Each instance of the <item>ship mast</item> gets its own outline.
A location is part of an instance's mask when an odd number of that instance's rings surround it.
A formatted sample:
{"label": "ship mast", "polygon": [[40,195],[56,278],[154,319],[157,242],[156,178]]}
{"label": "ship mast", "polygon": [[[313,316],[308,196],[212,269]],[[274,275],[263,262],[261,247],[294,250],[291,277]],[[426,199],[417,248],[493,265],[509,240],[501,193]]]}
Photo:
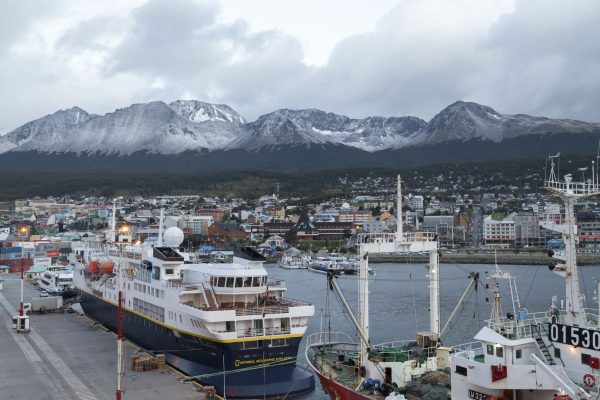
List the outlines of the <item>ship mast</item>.
{"label": "ship mast", "polygon": [[598,181],[598,172],[594,170],[594,165],[592,161],[592,177],[586,181],[574,182],[571,174],[565,174],[562,181],[555,169],[555,160],[560,156],[560,152],[555,156],[550,156],[550,174],[544,183],[544,187],[563,201],[565,209],[565,220],[563,225],[554,224],[547,221],[543,225],[548,228],[562,233],[564,245],[564,250],[550,255],[562,262],[552,266],[553,272],[565,278],[566,283],[565,304],[566,302],[565,324],[570,325],[587,326],[588,322],[583,305],[583,297],[580,290],[578,266],[576,260],[576,247],[577,229],[574,211],[574,204],[580,199],[600,194],[600,189]]}
{"label": "ship mast", "polygon": [[358,324],[357,329],[361,337],[360,346],[360,365],[365,366],[368,360],[369,346],[369,303],[368,260],[369,254],[377,253],[400,254],[417,253],[421,254],[425,253],[429,254],[430,296],[430,332],[438,339],[440,331],[439,296],[439,260],[437,236],[431,233],[415,232],[404,233],[402,223],[402,205],[401,176],[397,175],[397,229],[396,233],[359,235],[357,244],[360,266],[359,270],[358,289]]}

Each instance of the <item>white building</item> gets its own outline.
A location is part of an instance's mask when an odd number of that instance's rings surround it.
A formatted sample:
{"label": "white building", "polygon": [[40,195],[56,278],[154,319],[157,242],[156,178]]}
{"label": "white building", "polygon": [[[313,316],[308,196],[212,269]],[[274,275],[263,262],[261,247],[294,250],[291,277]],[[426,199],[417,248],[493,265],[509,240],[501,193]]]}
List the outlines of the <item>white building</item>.
{"label": "white building", "polygon": [[187,215],[189,216],[184,216],[179,220],[179,224],[181,229],[189,229],[193,235],[207,235],[208,227],[213,224],[214,220],[212,216],[203,216]]}
{"label": "white building", "polygon": [[485,246],[493,248],[493,247],[500,248],[505,248],[514,247],[516,238],[515,223],[512,214],[500,220],[492,219],[491,215],[484,217],[483,230],[483,237]]}
{"label": "white building", "polygon": [[419,195],[415,195],[409,194],[407,198],[405,199],[411,208],[419,210],[422,210],[424,206],[424,200],[423,196]]}

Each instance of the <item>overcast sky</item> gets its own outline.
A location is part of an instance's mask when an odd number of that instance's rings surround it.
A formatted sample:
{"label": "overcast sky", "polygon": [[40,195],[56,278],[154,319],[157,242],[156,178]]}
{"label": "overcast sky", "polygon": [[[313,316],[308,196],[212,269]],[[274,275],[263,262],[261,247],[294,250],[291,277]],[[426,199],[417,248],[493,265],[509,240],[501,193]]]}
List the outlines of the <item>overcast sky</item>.
{"label": "overcast sky", "polygon": [[1,3],[0,24],[0,133],[5,133],[35,118],[77,105],[92,113],[103,114],[139,101],[191,99],[228,104],[250,120],[279,108],[317,108],[353,117],[414,115],[427,120],[455,100],[476,101],[506,113],[523,113],[600,122],[600,1],[528,0],[294,0],[156,0],[48,1],[6,0]]}

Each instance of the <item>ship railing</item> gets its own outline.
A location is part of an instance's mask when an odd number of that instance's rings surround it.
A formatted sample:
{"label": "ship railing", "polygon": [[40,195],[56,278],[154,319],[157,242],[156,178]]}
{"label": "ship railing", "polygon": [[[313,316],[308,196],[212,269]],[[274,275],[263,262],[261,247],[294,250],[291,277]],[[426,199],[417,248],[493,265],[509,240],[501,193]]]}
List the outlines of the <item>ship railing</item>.
{"label": "ship railing", "polygon": [[302,306],[309,306],[313,305],[313,304],[309,302],[292,299],[286,298],[281,298],[277,303],[277,304],[284,305],[289,307]]}
{"label": "ship railing", "polygon": [[[567,321],[565,321],[566,310],[560,310],[556,315],[552,315],[550,311],[531,313],[527,314],[525,318],[521,320],[517,320],[516,317],[512,319],[504,318],[497,320],[487,320],[486,322],[489,327],[506,336],[515,335],[519,333],[521,337],[529,337],[533,335],[531,328],[532,325],[545,324],[552,322],[563,324]],[[593,325],[597,325],[598,318],[597,311],[591,308],[584,308],[587,322],[588,321]]]}
{"label": "ship railing", "polygon": [[270,327],[272,328],[258,329],[242,329],[236,330],[237,336],[241,338],[242,337],[255,337],[275,335],[282,335],[291,333],[289,328]]}
{"label": "ship railing", "polygon": [[544,183],[544,187],[548,189],[564,193],[580,196],[588,196],[600,193],[600,185],[597,183],[592,184],[591,182],[570,182],[553,180],[551,181],[546,180]]}
{"label": "ship railing", "polygon": [[196,291],[198,292],[202,292],[205,290],[197,285],[181,284],[180,283],[179,288],[181,291],[182,292],[192,292]]}
{"label": "ship railing", "polygon": [[453,353],[455,356],[466,359],[474,361],[482,362],[484,360],[478,361],[476,357],[485,355],[484,349],[480,343],[477,343],[478,347],[465,348],[461,350],[459,350]]}
{"label": "ship railing", "polygon": [[451,351],[454,353],[458,353],[475,349],[482,349],[482,345],[480,341],[475,341],[473,342],[469,342],[456,345],[455,345],[451,347]]}
{"label": "ship railing", "polygon": [[346,333],[340,332],[320,332],[311,334],[307,338],[306,345],[307,347],[330,344],[339,343],[344,343],[355,344],[354,340],[349,337]]}
{"label": "ship railing", "polygon": [[283,314],[289,312],[289,307],[285,306],[268,306],[262,307],[254,307],[242,308],[232,307],[229,309],[235,309],[236,313],[236,316],[259,315],[270,314]]}
{"label": "ship railing", "polygon": [[266,284],[267,284],[268,287],[273,288],[285,288],[285,280],[275,279],[268,279]]}
{"label": "ship railing", "polygon": [[416,342],[413,340],[405,340],[403,341],[396,341],[388,342],[377,344],[372,346],[372,349],[377,350],[394,349],[406,347],[406,346],[414,344]]}
{"label": "ship railing", "polygon": [[[374,233],[372,234],[361,234],[357,236],[357,244],[370,243],[393,243],[396,239],[396,233]],[[417,231],[419,232],[407,232],[403,233],[401,238],[401,242],[414,242],[431,241],[435,241],[436,234],[433,232]]]}
{"label": "ship railing", "polygon": [[177,288],[177,289],[181,288],[182,284],[181,285],[181,280],[177,279],[172,279],[174,280],[169,280],[165,281],[165,283],[166,287],[173,288]]}

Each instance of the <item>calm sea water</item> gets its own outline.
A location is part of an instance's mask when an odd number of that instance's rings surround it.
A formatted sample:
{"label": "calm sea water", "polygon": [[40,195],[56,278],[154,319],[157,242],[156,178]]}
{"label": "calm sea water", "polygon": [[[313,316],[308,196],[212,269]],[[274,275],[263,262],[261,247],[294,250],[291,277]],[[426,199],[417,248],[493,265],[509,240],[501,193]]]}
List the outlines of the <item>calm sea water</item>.
{"label": "calm sea water", "polygon": [[[370,279],[370,334],[373,344],[397,340],[414,340],[417,331],[429,330],[429,284],[425,264],[370,264],[376,275]],[[454,327],[443,340],[446,346],[473,341],[473,337],[491,313],[491,304],[486,302],[486,297],[493,299],[491,289],[485,289],[485,283],[492,283],[485,273],[493,271],[494,265],[441,264],[440,269],[440,297],[442,327],[467,286],[469,272],[479,272],[482,283],[476,293],[472,294]],[[331,331],[347,332],[353,338],[354,329],[343,311],[335,294],[327,290],[326,275],[306,270],[288,270],[268,266],[269,277],[286,280],[288,290],[285,297],[312,302],[315,306],[315,316],[310,320],[306,336],[320,330],[321,316],[324,310],[330,309]],[[559,300],[564,298],[564,280],[553,273],[545,266],[511,266],[500,267],[515,276],[521,305],[531,312],[545,311],[549,308],[553,295],[558,295]],[[581,291],[586,294],[586,306],[597,308],[597,304],[592,298],[596,285],[595,279],[600,277],[600,266],[582,266],[580,270]],[[352,307],[356,309],[358,283],[356,277],[342,276],[337,279]],[[512,310],[508,288],[505,280],[499,280],[504,313]],[[327,399],[318,383],[315,391],[302,399]],[[305,365],[303,343],[298,356],[298,365]]]}

